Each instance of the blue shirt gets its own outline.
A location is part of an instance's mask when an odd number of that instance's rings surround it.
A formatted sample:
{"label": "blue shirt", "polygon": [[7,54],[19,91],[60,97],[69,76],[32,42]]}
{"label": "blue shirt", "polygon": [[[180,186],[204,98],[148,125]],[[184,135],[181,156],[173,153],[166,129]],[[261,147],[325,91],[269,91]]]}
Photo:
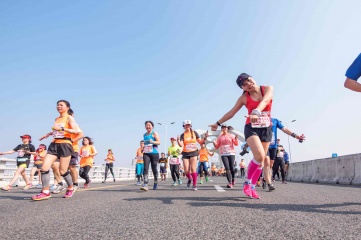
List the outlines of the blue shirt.
{"label": "blue shirt", "polygon": [[143,136],[144,141],[145,149],[148,149],[147,148],[151,150],[152,151],[147,152],[146,150],[145,152],[145,153],[152,154],[158,154],[158,146],[150,143],[150,140],[155,141],[156,141],[155,137],[154,136],[154,131],[152,131],[148,136],[146,132]]}
{"label": "blue shirt", "polygon": [[350,66],[346,72],[346,74],[345,74],[347,78],[357,81],[358,79],[361,75],[361,53],[354,61]]}
{"label": "blue shirt", "polygon": [[285,162],[286,162],[290,159],[289,158],[288,154],[285,150],[284,155],[283,157]]}
{"label": "blue shirt", "polygon": [[271,118],[272,124],[272,136],[271,143],[269,147],[270,149],[274,149],[278,147],[277,140],[276,142],[277,138],[277,128],[281,129],[285,128],[284,127],[281,122],[277,119],[273,118]]}

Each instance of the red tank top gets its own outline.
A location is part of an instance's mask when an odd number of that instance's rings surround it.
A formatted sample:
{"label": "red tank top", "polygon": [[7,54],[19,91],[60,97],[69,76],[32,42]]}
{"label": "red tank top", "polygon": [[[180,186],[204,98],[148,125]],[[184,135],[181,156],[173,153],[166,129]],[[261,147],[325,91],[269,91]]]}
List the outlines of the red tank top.
{"label": "red tank top", "polygon": [[[257,108],[260,102],[256,101],[255,101],[251,98],[249,93],[247,93],[247,100],[246,107],[248,110],[248,115],[250,115],[253,110]],[[261,112],[267,114],[271,119],[272,98],[271,100],[267,106],[262,110],[261,111]],[[260,86],[261,90],[262,97],[264,96],[264,92],[265,86]],[[251,122],[249,117],[247,117],[246,124],[252,123]]]}

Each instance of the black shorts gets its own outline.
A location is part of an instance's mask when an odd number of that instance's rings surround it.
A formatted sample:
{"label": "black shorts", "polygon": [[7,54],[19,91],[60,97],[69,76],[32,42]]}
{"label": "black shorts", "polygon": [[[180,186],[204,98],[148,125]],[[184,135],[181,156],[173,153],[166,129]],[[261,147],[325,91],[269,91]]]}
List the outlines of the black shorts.
{"label": "black shorts", "polygon": [[72,145],[68,143],[56,143],[52,142],[49,146],[47,152],[47,154],[54,155],[58,157],[59,159],[63,157],[68,157],[72,155],[74,153]]}
{"label": "black shorts", "polygon": [[259,137],[262,143],[263,142],[271,142],[272,138],[272,127],[260,128],[253,128],[252,129],[251,124],[246,124],[244,130],[245,140],[246,140],[251,136],[255,135]]}
{"label": "black shorts", "polygon": [[26,164],[26,168],[28,168],[30,163],[30,159],[26,158],[22,158],[18,157],[17,160],[17,166],[19,167],[21,165]]}
{"label": "black shorts", "polygon": [[70,164],[68,165],[72,165],[75,166],[79,164],[78,159],[79,153],[77,152],[73,152],[73,154],[71,156]]}
{"label": "black shorts", "polygon": [[286,162],[285,160],[285,164],[289,164],[289,163],[288,159]]}
{"label": "black shorts", "polygon": [[269,148],[268,150],[268,154],[270,158],[270,160],[273,160],[274,161],[276,157],[277,149],[278,148]]}
{"label": "black shorts", "polygon": [[163,174],[167,173],[167,171],[166,167],[160,167],[160,173]]}
{"label": "black shorts", "polygon": [[34,164],[33,168],[34,167],[38,168],[36,169],[41,169],[42,165],[43,164]]}
{"label": "black shorts", "polygon": [[193,157],[197,157],[199,155],[199,151],[197,150],[198,151],[188,152],[182,152],[182,159],[189,159]]}

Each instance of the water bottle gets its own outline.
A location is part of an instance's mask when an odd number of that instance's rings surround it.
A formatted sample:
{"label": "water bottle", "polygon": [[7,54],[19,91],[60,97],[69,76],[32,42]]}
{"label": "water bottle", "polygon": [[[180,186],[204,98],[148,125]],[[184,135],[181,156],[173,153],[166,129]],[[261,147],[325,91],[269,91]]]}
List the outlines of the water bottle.
{"label": "water bottle", "polygon": [[[303,139],[300,139],[299,142],[302,143],[303,141]],[[299,137],[304,138],[304,134],[303,134]]]}

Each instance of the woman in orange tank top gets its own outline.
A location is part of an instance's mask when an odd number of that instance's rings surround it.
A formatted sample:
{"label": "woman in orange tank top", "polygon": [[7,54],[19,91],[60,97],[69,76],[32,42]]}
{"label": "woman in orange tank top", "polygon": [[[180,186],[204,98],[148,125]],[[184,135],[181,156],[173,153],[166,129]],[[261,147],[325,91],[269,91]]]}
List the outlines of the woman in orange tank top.
{"label": "woman in orange tank top", "polygon": [[107,178],[108,172],[109,170],[113,177],[113,181],[114,183],[116,181],[115,176],[113,170],[113,163],[115,160],[114,153],[113,155],[112,149],[109,149],[108,152],[106,159],[105,158],[106,163],[104,179],[105,180],[101,182],[104,183],[105,183]]}
{"label": "woman in orange tank top", "polygon": [[68,169],[71,157],[73,150],[71,138],[71,134],[77,133],[77,125],[74,118],[68,114],[70,107],[70,103],[65,100],[59,100],[57,103],[57,110],[61,116],[55,119],[55,123],[52,129],[53,131],[43,136],[40,140],[44,139],[52,135],[54,138],[49,146],[41,168],[41,175],[43,187],[42,191],[38,194],[32,197],[32,200],[36,201],[43,200],[47,199],[51,197],[49,189],[50,176],[49,172],[50,168],[53,164],[59,157],[60,161],[60,173],[66,182],[68,187],[64,198],[68,198],[72,197],[74,189],[72,179]]}
{"label": "woman in orange tank top", "polygon": [[[250,161],[247,172],[247,180],[244,184],[243,189],[244,193],[249,197],[259,199],[259,197],[255,189],[255,185],[262,172],[262,164],[265,163],[269,169],[269,164],[266,160],[267,151],[271,141],[272,136],[271,121],[271,112],[273,93],[273,86],[258,86],[253,78],[244,72],[237,77],[236,83],[244,92],[239,98],[233,108],[227,112],[224,116],[215,123],[210,126],[213,131],[217,130],[218,126],[230,119],[244,106],[246,106],[248,113],[244,132],[246,141],[253,153],[254,159]],[[264,173],[266,174],[270,174],[270,170],[264,172]]]}
{"label": "woman in orange tank top", "polygon": [[184,166],[184,171],[188,179],[187,185],[189,188],[193,178],[193,191],[197,190],[196,184],[197,182],[197,170],[196,172],[197,164],[197,158],[199,154],[198,150],[197,143],[202,144],[206,141],[208,134],[207,132],[204,139],[200,139],[200,138],[197,132],[192,130],[191,120],[186,120],[182,123],[185,130],[181,135],[177,137],[177,141],[179,146],[183,148],[182,155],[183,162]]}

